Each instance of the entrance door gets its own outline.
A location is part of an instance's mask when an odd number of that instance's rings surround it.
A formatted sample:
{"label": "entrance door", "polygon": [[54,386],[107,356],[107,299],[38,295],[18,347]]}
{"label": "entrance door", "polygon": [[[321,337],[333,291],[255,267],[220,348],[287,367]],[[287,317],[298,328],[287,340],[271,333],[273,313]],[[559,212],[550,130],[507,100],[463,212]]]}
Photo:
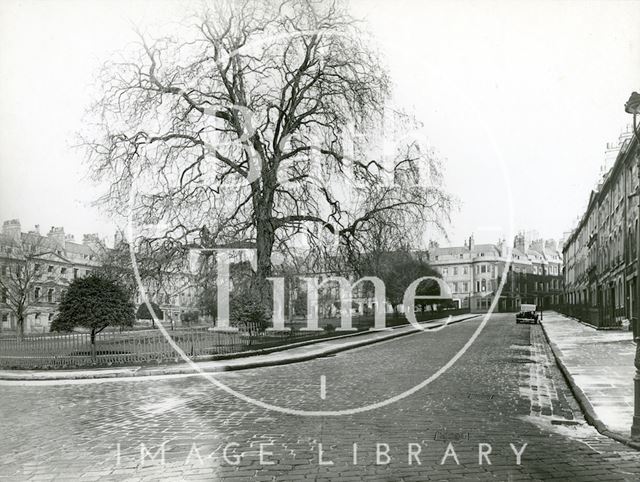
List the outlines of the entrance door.
{"label": "entrance door", "polygon": [[616,306],[615,299],[615,287],[611,285],[610,290],[610,303],[611,323],[615,322],[616,318],[615,307]]}

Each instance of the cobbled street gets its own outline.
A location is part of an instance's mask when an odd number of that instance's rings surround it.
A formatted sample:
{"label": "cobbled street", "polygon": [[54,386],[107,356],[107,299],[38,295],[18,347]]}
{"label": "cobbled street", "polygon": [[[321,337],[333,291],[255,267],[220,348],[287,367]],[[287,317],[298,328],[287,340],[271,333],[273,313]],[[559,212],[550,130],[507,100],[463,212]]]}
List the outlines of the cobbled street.
{"label": "cobbled street", "polygon": [[[601,435],[586,422],[556,366],[540,325],[516,325],[513,314],[494,314],[476,340],[452,367],[425,387],[396,402],[363,412],[337,416],[301,416],[266,409],[239,399],[200,377],[74,382],[43,385],[2,386],[0,458],[1,473],[5,480],[336,480],[636,480],[640,479],[640,453]],[[349,410],[388,399],[414,387],[438,371],[464,346],[482,322],[480,317],[434,332],[418,333],[308,362],[214,375],[216,379],[242,394],[287,409],[311,411]],[[322,376],[326,381],[325,394],[320,390]]]}

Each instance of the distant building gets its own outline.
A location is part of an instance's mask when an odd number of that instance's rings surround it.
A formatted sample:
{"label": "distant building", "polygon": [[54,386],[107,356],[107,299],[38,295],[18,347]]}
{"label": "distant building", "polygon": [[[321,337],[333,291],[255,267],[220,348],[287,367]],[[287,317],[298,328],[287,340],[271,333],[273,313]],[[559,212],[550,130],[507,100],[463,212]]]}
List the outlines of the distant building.
{"label": "distant building", "polygon": [[555,241],[537,239],[527,242],[525,234],[521,233],[515,237],[511,255],[509,269],[505,273],[509,251],[504,241],[493,244],[476,244],[472,235],[463,247],[438,247],[432,244],[428,252],[429,263],[439,271],[452,290],[454,299],[460,307],[469,308],[473,311],[487,311],[491,306],[504,276],[506,280],[495,307],[496,311],[510,311],[517,310],[521,303],[534,303],[544,308],[550,307],[561,303],[562,287],[562,260]]}
{"label": "distant building", "polygon": [[[86,276],[100,267],[107,251],[104,244],[96,234],[85,234],[81,243],[77,243],[72,235],[66,234],[63,227],[52,227],[46,236],[40,234],[39,226],[28,232],[22,232],[20,221],[16,219],[4,221],[0,235],[0,330],[17,330],[17,319],[11,298],[16,292],[23,293],[27,300],[27,308],[24,326],[25,333],[49,332],[49,328],[65,290],[73,279]],[[145,281],[145,288],[149,298],[160,306],[162,313],[156,314],[179,324],[181,315],[185,311],[192,310],[196,300],[194,289],[184,275],[173,275],[165,278],[160,286],[152,281]],[[11,270],[24,269],[19,278]],[[134,300],[138,305],[142,300],[139,291]],[[25,271],[28,271],[29,282],[25,284]]]}
{"label": "distant building", "polygon": [[97,254],[92,247],[92,243],[96,238],[92,235],[85,235],[82,243],[76,243],[72,235],[65,235],[64,228],[54,226],[45,237],[39,233],[39,226],[27,233],[22,232],[19,220],[4,221],[0,235],[0,278],[5,281],[0,288],[0,321],[2,329],[16,329],[17,319],[9,306],[10,300],[8,291],[15,284],[8,281],[12,278],[11,269],[33,270],[34,280],[28,284],[28,292],[24,293],[28,300],[29,309],[26,314],[24,329],[25,333],[47,331],[64,291],[72,279],[88,275],[99,266]]}

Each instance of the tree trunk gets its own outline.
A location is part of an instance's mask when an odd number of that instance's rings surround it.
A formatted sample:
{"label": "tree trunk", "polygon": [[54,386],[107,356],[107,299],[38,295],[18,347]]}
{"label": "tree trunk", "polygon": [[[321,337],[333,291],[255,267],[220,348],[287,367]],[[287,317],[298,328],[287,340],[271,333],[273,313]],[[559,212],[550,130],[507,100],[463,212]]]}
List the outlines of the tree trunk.
{"label": "tree trunk", "polygon": [[96,354],[95,335],[96,337],[95,329],[92,329],[91,334],[91,355],[92,361],[94,361],[95,363],[96,358]]}
{"label": "tree trunk", "polygon": [[24,337],[24,325],[25,319],[24,315],[21,313],[17,315],[17,336],[18,340],[22,340]]}
{"label": "tree trunk", "polygon": [[263,207],[257,211],[256,232],[256,243],[257,265],[255,295],[266,309],[271,309],[271,290],[270,283],[267,279],[272,273],[271,257],[275,240],[275,233],[273,225],[271,221],[271,209],[267,207]]}

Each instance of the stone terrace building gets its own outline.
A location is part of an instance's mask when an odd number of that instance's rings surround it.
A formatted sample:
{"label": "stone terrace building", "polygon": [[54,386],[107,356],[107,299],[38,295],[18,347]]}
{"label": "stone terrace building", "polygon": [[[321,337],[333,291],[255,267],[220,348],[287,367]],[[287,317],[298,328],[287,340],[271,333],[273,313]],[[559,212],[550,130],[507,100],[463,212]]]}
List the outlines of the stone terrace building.
{"label": "stone terrace building", "polygon": [[[0,276],[6,281],[12,276],[10,271],[18,266],[26,270],[33,270],[33,282],[28,283],[27,302],[28,307],[24,327],[25,333],[48,331],[49,325],[56,311],[63,292],[73,279],[87,275],[99,266],[98,256],[93,246],[96,241],[96,235],[85,235],[82,243],[76,243],[73,236],[65,234],[62,227],[52,227],[46,236],[41,236],[38,225],[34,230],[27,233],[22,232],[19,220],[4,221],[0,235]],[[7,291],[0,289],[0,328],[15,330],[17,325],[17,319],[10,307]],[[8,286],[14,284],[7,281]]]}
{"label": "stone terrace building", "polygon": [[[473,311],[487,311],[491,305],[506,269],[508,250],[503,240],[496,244],[475,244],[472,235],[463,247],[439,247],[431,245],[428,254],[429,263],[439,270],[443,278],[450,286],[454,299],[460,307],[469,308]],[[523,233],[515,237],[506,283],[499,297],[497,311],[516,311],[522,303],[534,303],[544,308],[550,307],[561,303],[562,293],[562,259],[554,240],[535,240],[527,242]]]}
{"label": "stone terrace building", "polygon": [[[22,232],[20,221],[15,219],[4,222],[0,234],[0,301],[0,330],[17,330],[17,318],[11,307],[11,299],[3,286],[15,285],[11,280],[11,270],[20,265],[25,269],[32,269],[34,273],[33,280],[28,285],[26,292],[28,309],[24,327],[25,333],[48,332],[50,324],[56,312],[64,290],[73,279],[85,276],[101,266],[101,261],[105,248],[96,234],[84,234],[82,243],[77,243],[72,235],[65,233],[63,227],[52,227],[46,236],[40,234],[39,227],[27,233]],[[148,296],[161,307],[162,313],[158,315],[179,325],[181,314],[186,311],[192,311],[196,300],[194,288],[182,278],[173,276],[169,281],[163,282],[162,289],[150,283],[145,283]],[[138,305],[141,301],[141,297],[139,292],[134,300]]]}
{"label": "stone terrace building", "polygon": [[620,148],[614,163],[595,190],[591,192],[587,208],[576,227],[566,241],[563,250],[565,273],[566,311],[588,323],[601,327],[615,327],[637,315],[636,246],[638,231],[638,196],[632,196],[638,188],[638,161],[639,154],[638,141],[627,132],[621,136]]}

